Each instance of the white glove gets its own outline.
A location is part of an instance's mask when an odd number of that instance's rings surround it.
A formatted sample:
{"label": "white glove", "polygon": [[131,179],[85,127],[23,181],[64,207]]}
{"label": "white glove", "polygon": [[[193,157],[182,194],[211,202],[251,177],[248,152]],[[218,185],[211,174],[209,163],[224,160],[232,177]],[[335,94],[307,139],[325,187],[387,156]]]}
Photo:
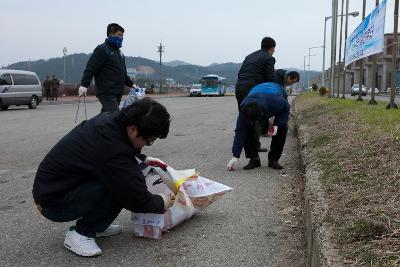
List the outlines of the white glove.
{"label": "white glove", "polygon": [[87,89],[87,88],[83,86],[80,86],[78,90],[79,97],[83,95],[85,95],[86,97]]}
{"label": "white glove", "polygon": [[164,210],[167,210],[173,206],[175,199],[175,195],[173,194],[165,195],[167,194],[161,193],[158,195],[161,196],[163,198],[164,204]]}
{"label": "white glove", "polygon": [[234,157],[229,161],[229,162],[227,166],[229,172],[230,171],[234,171],[238,162],[238,158]]}
{"label": "white glove", "polygon": [[278,126],[270,126],[267,132],[267,136],[270,137],[272,137],[276,135],[277,134]]}
{"label": "white glove", "polygon": [[169,166],[168,165],[168,164],[157,158],[150,157],[146,157],[146,159],[144,161],[145,164],[149,166],[158,167],[162,168],[163,169],[164,169]]}

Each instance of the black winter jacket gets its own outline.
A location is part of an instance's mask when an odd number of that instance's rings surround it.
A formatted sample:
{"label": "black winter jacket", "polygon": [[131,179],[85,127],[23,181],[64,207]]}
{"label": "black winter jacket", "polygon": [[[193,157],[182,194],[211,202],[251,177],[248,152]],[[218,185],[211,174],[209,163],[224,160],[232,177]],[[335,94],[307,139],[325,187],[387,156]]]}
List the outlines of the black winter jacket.
{"label": "black winter jacket", "polygon": [[276,83],[277,83],[283,87],[285,87],[285,84],[287,76],[286,77],[287,73],[287,70],[281,69],[277,69],[276,72],[276,79],[277,79]]}
{"label": "black winter jacket", "polygon": [[88,61],[81,81],[81,85],[88,88],[94,76],[96,87],[96,95],[98,96],[108,94],[119,96],[123,94],[125,85],[130,87],[133,85],[133,81],[128,77],[125,62],[125,58],[121,50],[106,39],[104,43],[97,46]]}
{"label": "black winter jacket", "polygon": [[274,67],[275,63],[275,58],[268,53],[264,50],[259,50],[252,53],[245,58],[239,71],[238,76],[237,84],[243,85],[244,84],[249,84],[256,85],[267,82],[276,82],[276,75]]}
{"label": "black winter jacket", "polygon": [[162,197],[150,193],[147,189],[146,182],[135,156],[144,161],[145,155],[139,155],[129,141],[126,128],[118,125],[114,118],[118,112],[114,113],[102,113],[91,119],[83,122],[72,130],[55,145],[46,156],[41,163],[36,174],[33,187],[33,196],[35,201],[43,206],[51,205],[72,189],[79,185],[88,181],[98,179],[109,191],[112,198],[124,208],[133,212],[152,213],[163,213],[164,203]]}

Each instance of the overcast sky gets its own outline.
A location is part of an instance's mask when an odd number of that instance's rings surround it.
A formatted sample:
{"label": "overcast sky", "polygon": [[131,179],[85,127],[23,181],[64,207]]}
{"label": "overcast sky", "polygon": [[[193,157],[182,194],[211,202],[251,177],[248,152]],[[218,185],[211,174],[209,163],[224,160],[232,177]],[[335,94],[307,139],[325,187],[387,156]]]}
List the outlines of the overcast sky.
{"label": "overcast sky", "polygon": [[[265,36],[272,36],[276,41],[276,67],[292,67],[303,68],[303,56],[308,54],[308,47],[322,46],[323,42],[324,16],[331,16],[331,0],[203,0],[199,1],[191,0],[116,0],[112,1],[96,0],[70,0],[66,1],[50,0],[27,1],[23,0],[1,0],[0,15],[1,38],[0,45],[0,66],[21,61],[43,59],[62,56],[63,47],[67,47],[69,53],[91,53],[95,47],[105,39],[107,23],[115,22],[126,28],[122,50],[126,56],[138,56],[158,60],[157,47],[161,40],[165,48],[164,61],[181,60],[194,64],[207,65],[213,63],[236,62],[241,63],[246,55],[260,48],[260,40]],[[393,32],[393,20],[394,0],[387,0],[386,32]],[[322,49],[315,49],[316,56],[311,58],[311,69],[320,70],[322,63]],[[350,11],[361,11],[363,0],[350,0]],[[361,16],[349,19],[349,33],[351,33],[361,21]],[[327,67],[329,63],[330,29],[331,24],[329,20],[327,34]],[[367,0],[367,14],[371,12],[375,4],[375,0]]]}

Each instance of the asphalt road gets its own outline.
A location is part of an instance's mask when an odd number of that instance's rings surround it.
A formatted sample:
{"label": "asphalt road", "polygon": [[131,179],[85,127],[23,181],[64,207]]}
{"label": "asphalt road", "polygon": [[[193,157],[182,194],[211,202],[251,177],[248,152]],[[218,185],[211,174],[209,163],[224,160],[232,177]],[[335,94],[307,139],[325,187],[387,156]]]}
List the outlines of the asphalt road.
{"label": "asphalt road", "polygon": [[[74,126],[76,104],[52,105],[41,105],[35,110],[13,107],[0,113],[0,266],[36,266],[40,265],[63,266],[160,266],[304,266],[304,244],[301,213],[301,195],[295,190],[300,189],[296,145],[293,137],[289,135],[282,160],[286,168],[283,172],[266,168],[267,153],[261,155],[263,167],[249,171],[239,170],[235,172],[226,172],[226,164],[230,160],[234,126],[237,113],[234,97],[212,98],[181,98],[159,99],[170,111],[173,118],[169,136],[166,140],[157,140],[155,144],[145,149],[144,153],[164,160],[176,169],[196,168],[203,176],[235,188],[226,195],[202,212],[165,234],[161,241],[135,237],[130,230],[130,212],[124,210],[116,220],[123,226],[123,232],[117,236],[96,239],[104,254],[94,258],[78,257],[63,247],[64,234],[71,223],[53,223],[41,216],[34,207],[31,192],[35,172],[40,161],[56,142]],[[87,103],[87,113],[89,118],[94,116],[101,110],[98,102]],[[240,166],[244,166],[246,161],[241,157]],[[268,138],[261,140],[266,147]],[[83,120],[83,112],[78,119]]]}

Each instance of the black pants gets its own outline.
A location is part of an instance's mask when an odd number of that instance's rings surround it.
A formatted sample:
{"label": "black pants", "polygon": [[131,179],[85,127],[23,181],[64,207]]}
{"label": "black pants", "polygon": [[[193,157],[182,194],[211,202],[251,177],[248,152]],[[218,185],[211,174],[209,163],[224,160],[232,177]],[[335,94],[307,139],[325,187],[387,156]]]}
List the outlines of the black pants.
{"label": "black pants", "polygon": [[117,111],[119,110],[119,106],[122,96],[120,95],[110,95],[106,94],[108,95],[101,95],[97,96],[102,105],[101,113],[108,112],[112,112]]}
{"label": "black pants", "polygon": [[45,89],[46,95],[46,100],[49,100],[51,97],[51,92],[50,94],[51,90],[49,89]]}
{"label": "black pants", "polygon": [[77,220],[75,230],[80,234],[89,237],[95,237],[97,232],[103,232],[115,219],[123,208],[115,201],[111,197],[107,189],[101,182],[96,180],[85,183],[73,189],[60,199],[55,200],[51,205],[42,206],[42,215],[48,219],[55,222],[65,222]]}
{"label": "black pants", "polygon": [[257,128],[258,126],[255,124],[249,127],[246,135],[246,139],[244,145],[244,149],[246,158],[251,158],[249,159],[255,158],[259,158],[258,150],[260,146],[259,137],[259,133],[258,135]]}
{"label": "black pants", "polygon": [[270,150],[268,154],[268,160],[274,162],[278,162],[282,154],[285,143],[288,130],[288,126],[280,126],[279,128],[278,126],[277,135],[273,136],[271,141]]}
{"label": "black pants", "polygon": [[235,94],[238,104],[238,109],[240,112],[240,105],[243,99],[247,96],[251,89],[255,86],[253,83],[248,83],[250,84],[236,84],[235,89]]}
{"label": "black pants", "polygon": [[54,100],[54,99],[57,100],[58,98],[58,88],[52,88],[51,91],[51,99]]}

